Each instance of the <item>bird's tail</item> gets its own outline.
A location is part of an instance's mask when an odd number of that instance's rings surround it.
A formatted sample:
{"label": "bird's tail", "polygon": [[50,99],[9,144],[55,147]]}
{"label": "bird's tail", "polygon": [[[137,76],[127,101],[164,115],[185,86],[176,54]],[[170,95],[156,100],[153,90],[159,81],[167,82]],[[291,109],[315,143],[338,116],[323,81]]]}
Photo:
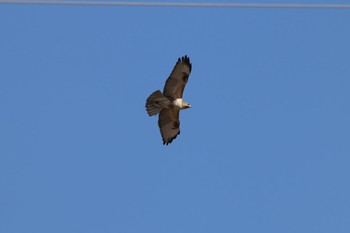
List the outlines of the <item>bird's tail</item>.
{"label": "bird's tail", "polygon": [[146,109],[149,116],[157,115],[162,109],[167,108],[170,104],[170,100],[165,96],[161,93],[162,92],[158,90],[154,92],[147,98],[146,105]]}

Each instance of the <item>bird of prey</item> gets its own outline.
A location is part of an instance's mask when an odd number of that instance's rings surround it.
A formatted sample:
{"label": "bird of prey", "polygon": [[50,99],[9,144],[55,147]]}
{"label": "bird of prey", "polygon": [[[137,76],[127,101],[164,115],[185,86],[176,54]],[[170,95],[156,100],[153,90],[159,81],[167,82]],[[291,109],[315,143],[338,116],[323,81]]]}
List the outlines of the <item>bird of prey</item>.
{"label": "bird of prey", "polygon": [[190,104],[182,100],[183,92],[187,82],[192,69],[192,65],[188,56],[187,55],[179,58],[170,75],[166,81],[164,88],[163,93],[159,90],[155,91],[147,98],[146,103],[146,109],[149,116],[151,116],[159,114],[158,126],[159,126],[163,142],[163,145],[167,145],[171,143],[180,133],[180,127],[179,112],[184,109],[191,108]]}

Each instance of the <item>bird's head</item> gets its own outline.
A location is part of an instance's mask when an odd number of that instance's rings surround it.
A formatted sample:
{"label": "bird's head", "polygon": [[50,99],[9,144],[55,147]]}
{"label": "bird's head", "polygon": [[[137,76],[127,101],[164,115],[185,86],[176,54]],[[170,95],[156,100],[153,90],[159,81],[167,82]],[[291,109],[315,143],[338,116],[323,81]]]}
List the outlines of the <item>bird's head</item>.
{"label": "bird's head", "polygon": [[185,102],[182,103],[182,108],[185,109],[193,107],[189,104],[190,103]]}

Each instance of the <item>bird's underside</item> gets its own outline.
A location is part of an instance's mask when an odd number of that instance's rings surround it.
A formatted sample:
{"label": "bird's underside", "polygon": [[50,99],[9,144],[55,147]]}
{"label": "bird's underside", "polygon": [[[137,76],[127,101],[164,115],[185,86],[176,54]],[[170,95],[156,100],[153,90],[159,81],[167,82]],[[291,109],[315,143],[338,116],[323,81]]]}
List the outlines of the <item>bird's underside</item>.
{"label": "bird's underside", "polygon": [[192,66],[189,57],[185,56],[180,59],[179,58],[176,64],[166,82],[164,88],[163,93],[159,90],[155,91],[147,98],[146,103],[146,109],[149,116],[153,116],[159,114],[158,124],[161,134],[164,146],[170,144],[180,133],[180,123],[179,116],[180,110],[186,109],[191,107],[190,104],[182,100],[183,91],[190,75]]}

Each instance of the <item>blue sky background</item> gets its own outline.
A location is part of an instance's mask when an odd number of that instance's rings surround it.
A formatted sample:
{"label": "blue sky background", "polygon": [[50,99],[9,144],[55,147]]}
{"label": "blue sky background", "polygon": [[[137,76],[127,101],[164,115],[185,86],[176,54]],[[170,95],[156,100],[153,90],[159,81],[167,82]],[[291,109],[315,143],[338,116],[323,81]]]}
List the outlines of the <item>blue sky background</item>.
{"label": "blue sky background", "polygon": [[[142,232],[157,233],[268,232],[343,233],[350,231],[350,90],[350,10],[182,8],[154,8],[0,5],[0,232],[9,233],[31,232],[40,233],[83,233]],[[193,69],[183,98],[192,104],[192,109],[181,112],[181,134],[170,146],[163,146],[155,117],[148,117],[144,107],[147,96],[156,89],[161,90],[177,59],[186,54],[190,56]],[[323,1],[308,1],[308,3],[347,3]]]}

